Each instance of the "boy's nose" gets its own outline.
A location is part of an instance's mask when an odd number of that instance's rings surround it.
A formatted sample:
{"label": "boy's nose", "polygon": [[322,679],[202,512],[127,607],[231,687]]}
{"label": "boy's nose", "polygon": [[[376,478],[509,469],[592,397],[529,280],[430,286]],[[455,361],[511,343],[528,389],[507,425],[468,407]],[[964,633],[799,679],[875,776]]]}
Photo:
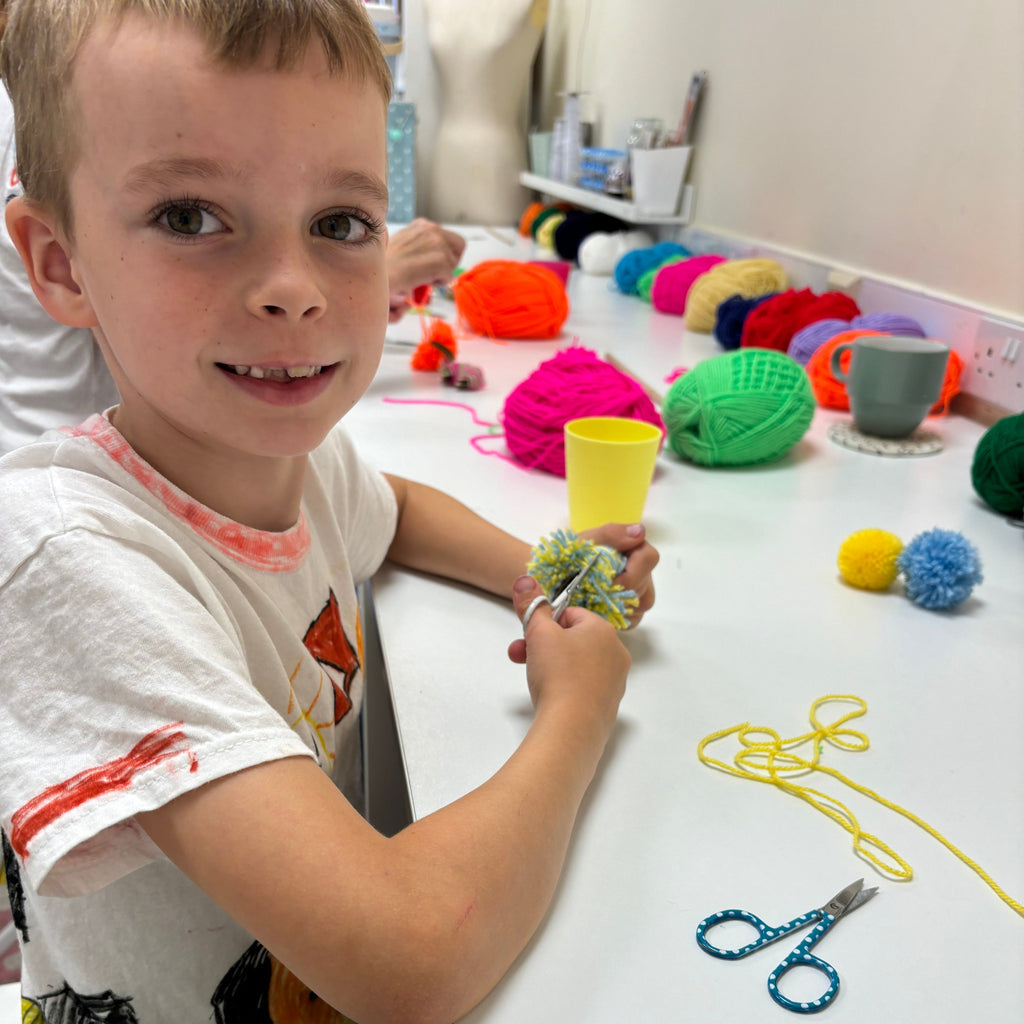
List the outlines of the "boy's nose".
{"label": "boy's nose", "polygon": [[247,292],[246,303],[250,313],[261,318],[279,318],[294,322],[318,319],[326,310],[326,298],[304,254],[280,248],[255,272],[254,279]]}

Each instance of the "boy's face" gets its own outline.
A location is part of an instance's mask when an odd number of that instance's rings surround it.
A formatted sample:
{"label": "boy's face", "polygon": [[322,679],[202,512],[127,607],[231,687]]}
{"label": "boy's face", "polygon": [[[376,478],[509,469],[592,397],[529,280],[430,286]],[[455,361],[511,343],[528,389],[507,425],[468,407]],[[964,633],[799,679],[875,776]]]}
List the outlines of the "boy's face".
{"label": "boy's face", "polygon": [[70,181],[75,234],[71,247],[72,271],[98,322],[96,333],[123,397],[115,423],[136,448],[160,468],[183,457],[295,456],[310,452],[365,391],[379,363],[388,313],[384,221],[387,208],[384,100],[373,87],[330,76],[317,42],[295,70],[226,70],[211,64],[199,39],[188,30],[129,16],[117,30],[99,29],[85,42],[75,67],[81,155]]}

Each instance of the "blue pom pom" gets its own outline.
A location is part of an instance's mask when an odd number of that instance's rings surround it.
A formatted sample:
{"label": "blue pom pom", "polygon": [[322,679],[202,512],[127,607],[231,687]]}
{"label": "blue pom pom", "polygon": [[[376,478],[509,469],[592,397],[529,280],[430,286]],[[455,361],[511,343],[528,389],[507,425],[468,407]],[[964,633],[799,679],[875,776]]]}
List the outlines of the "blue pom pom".
{"label": "blue pom pom", "polygon": [[897,560],[897,567],[904,576],[905,591],[908,597],[922,607],[933,610],[950,609],[963,602],[983,579],[979,554],[975,546],[957,531],[934,529],[920,534],[904,547]]}

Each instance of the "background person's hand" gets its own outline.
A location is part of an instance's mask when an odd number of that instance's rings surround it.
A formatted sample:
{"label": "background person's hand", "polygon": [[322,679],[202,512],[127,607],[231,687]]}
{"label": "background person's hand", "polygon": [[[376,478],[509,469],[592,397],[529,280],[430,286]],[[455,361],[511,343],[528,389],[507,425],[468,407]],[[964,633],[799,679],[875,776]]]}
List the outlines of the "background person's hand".
{"label": "background person's hand", "polygon": [[423,285],[445,284],[450,281],[467,244],[462,236],[424,218],[417,218],[406,227],[394,233],[389,240],[387,252],[387,265],[390,301],[389,319],[393,322],[401,318],[408,306],[410,296],[414,289]]}

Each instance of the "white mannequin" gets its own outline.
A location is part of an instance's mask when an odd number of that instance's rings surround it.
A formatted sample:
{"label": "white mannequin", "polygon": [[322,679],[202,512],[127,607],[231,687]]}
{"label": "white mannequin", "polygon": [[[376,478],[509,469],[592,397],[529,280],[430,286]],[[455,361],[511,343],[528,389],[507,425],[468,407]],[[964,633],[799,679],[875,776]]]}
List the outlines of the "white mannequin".
{"label": "white mannequin", "polygon": [[549,0],[423,0],[429,41],[437,69],[442,106],[433,155],[429,197],[431,218],[448,223],[510,224],[519,220],[527,195],[518,183],[518,173],[526,167],[525,107],[530,83],[532,65],[546,21]]}

